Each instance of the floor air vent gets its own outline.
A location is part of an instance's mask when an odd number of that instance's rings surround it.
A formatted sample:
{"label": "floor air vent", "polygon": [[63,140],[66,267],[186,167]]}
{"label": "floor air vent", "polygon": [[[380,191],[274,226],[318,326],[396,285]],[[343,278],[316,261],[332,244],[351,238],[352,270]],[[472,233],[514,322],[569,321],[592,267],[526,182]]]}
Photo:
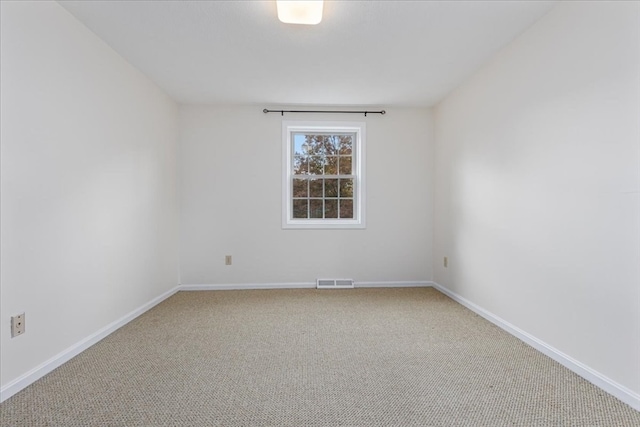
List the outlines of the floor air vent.
{"label": "floor air vent", "polygon": [[351,279],[317,279],[317,289],[339,289],[354,288],[354,281]]}

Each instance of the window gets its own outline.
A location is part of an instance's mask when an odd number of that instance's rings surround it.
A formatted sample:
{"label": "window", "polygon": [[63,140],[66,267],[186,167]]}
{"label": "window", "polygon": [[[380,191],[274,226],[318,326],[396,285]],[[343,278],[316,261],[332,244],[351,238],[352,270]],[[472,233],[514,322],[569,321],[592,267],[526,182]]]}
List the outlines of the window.
{"label": "window", "polygon": [[365,122],[313,122],[283,121],[283,228],[365,228],[364,213],[364,164]]}

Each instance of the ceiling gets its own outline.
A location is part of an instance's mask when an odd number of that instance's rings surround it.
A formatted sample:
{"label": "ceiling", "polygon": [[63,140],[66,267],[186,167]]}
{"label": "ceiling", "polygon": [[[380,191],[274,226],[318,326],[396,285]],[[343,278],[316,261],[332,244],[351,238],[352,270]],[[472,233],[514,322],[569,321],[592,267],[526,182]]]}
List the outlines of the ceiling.
{"label": "ceiling", "polygon": [[178,102],[185,104],[229,104],[357,106],[430,106],[435,104],[472,74],[502,48],[552,8],[555,1],[325,1],[323,21],[315,26],[284,24],[277,20],[275,1],[63,1],[59,3]]}

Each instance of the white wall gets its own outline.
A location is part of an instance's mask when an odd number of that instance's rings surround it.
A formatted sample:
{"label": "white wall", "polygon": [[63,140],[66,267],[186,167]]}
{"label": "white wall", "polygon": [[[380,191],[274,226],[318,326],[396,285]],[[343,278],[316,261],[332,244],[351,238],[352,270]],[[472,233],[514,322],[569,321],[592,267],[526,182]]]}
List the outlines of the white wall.
{"label": "white wall", "polygon": [[[39,365],[178,284],[176,165],[177,107],[170,99],[55,2],[3,2],[1,6],[1,301],[0,309],[1,382],[4,387]],[[10,339],[10,316],[26,311],[26,335]]]}
{"label": "white wall", "polygon": [[[635,2],[562,2],[437,107],[435,118],[436,151],[435,278],[438,283],[541,340],[634,393],[640,394],[640,163],[640,57],[639,4]],[[450,268],[443,268],[442,257],[449,256]]]}
{"label": "white wall", "polygon": [[[326,115],[294,115],[264,114],[261,106],[219,107],[180,107],[181,241],[181,284],[226,284],[309,283],[320,277],[345,277],[360,281],[431,281],[432,173],[431,111],[426,109],[389,109],[384,116],[374,115],[356,118],[367,122],[366,156],[367,166],[367,229],[361,230],[281,230],[282,145],[281,120],[355,120],[354,116]],[[233,255],[233,266],[224,266],[225,254]]]}

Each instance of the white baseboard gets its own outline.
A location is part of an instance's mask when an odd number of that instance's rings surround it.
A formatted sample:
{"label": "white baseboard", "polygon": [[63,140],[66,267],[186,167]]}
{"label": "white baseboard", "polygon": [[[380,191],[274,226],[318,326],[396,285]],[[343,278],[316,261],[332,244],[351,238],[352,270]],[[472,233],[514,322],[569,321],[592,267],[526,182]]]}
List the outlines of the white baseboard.
{"label": "white baseboard", "polygon": [[269,289],[286,289],[309,288],[316,288],[316,282],[303,282],[299,283],[255,283],[233,284],[201,284],[179,285],[179,291],[199,291],[222,290],[246,290]]}
{"label": "white baseboard", "polygon": [[75,344],[9,383],[0,389],[0,402],[4,401],[52,371],[112,333],[161,302],[174,294],[179,290],[179,286],[177,286],[157,297],[122,317]]}
{"label": "white baseboard", "polygon": [[414,287],[432,287],[434,282],[428,281],[385,281],[383,282],[355,282],[354,285],[357,288],[391,288]]}
{"label": "white baseboard", "polygon": [[[233,284],[201,284],[179,285],[179,291],[194,291],[217,290],[240,290],[263,289],[287,289],[310,288],[316,288],[316,282],[301,282],[297,283],[255,283]],[[433,282],[427,281],[396,281],[374,282],[359,282],[355,281],[353,286],[357,288],[404,287],[429,287],[433,285]]]}
{"label": "white baseboard", "polygon": [[495,315],[437,283],[433,282],[433,287],[449,297],[497,326],[531,346],[542,353],[556,361],[593,384],[627,404],[636,410],[640,411],[640,395],[576,360],[544,342]]}

